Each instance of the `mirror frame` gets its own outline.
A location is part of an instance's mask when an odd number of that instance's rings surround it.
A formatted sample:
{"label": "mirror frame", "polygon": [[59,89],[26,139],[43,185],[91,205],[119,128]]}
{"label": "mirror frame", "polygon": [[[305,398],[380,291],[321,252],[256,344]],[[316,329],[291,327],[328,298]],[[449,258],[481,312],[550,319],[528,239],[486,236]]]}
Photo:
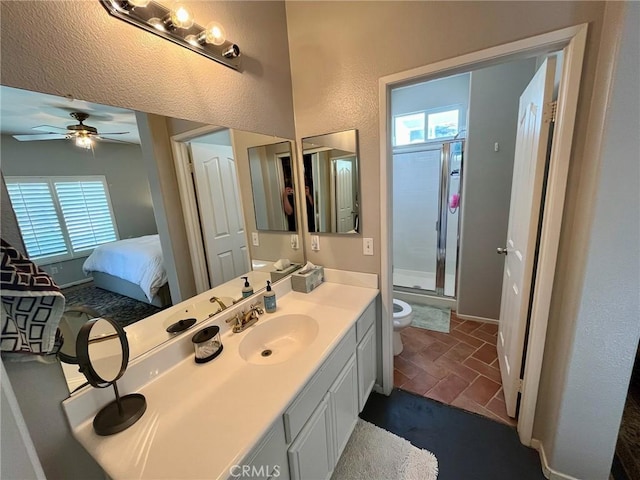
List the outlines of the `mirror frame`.
{"label": "mirror frame", "polygon": [[[90,385],[96,388],[105,388],[115,383],[124,373],[128,365],[129,355],[129,346],[126,333],[122,327],[115,321],[105,317],[91,319],[83,325],[76,340],[76,353],[80,370],[86,377]],[[101,377],[93,367],[89,353],[90,335],[92,329],[98,321],[105,321],[111,324],[116,331],[115,335],[120,340],[120,344],[122,348],[122,360],[119,372],[113,380],[107,380]]]}
{"label": "mirror frame", "polygon": [[[300,149],[301,155],[300,162],[301,174],[303,182],[305,181],[305,168],[304,164],[305,146],[305,141],[319,137],[325,137],[331,135],[353,132],[355,143],[355,150],[354,154],[356,159],[356,178],[358,186],[356,194],[358,199],[358,228],[355,233],[318,231],[313,232],[309,231],[308,219],[305,214],[306,231],[309,235],[340,236],[355,237],[362,236],[362,185],[360,159],[359,142],[359,135],[357,127],[350,129],[303,137],[300,140]],[[306,199],[304,203],[306,206]]]}

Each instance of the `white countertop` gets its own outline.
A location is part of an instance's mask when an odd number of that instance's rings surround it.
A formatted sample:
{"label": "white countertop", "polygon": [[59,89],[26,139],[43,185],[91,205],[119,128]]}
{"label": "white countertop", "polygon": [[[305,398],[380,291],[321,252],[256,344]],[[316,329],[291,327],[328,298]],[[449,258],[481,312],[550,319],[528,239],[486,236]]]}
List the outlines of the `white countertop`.
{"label": "white countertop", "polygon": [[[261,315],[257,325],[265,324],[278,316],[292,313],[308,315],[317,320],[319,327],[317,336],[309,346],[285,362],[272,365],[255,365],[245,362],[238,353],[238,344],[252,328],[237,334],[226,332],[222,338],[224,349],[221,355],[209,363],[195,364],[193,354],[138,389],[147,399],[147,410],[142,418],[129,429],[109,437],[100,437],[93,432],[92,417],[78,425],[73,431],[74,435],[112,479],[146,478],[150,479],[227,478],[231,467],[243,459],[300,391],[378,293],[377,289],[325,282],[309,294],[291,292],[279,298],[277,313]],[[72,401],[65,405],[66,410],[74,408]],[[160,348],[155,355],[163,355]]]}

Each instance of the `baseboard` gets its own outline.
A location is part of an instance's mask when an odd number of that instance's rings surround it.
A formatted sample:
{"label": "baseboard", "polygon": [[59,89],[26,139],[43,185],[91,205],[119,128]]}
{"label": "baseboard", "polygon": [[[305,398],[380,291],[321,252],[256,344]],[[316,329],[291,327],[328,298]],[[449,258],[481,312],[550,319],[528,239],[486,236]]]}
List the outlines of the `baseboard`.
{"label": "baseboard", "polygon": [[480,322],[496,324],[499,324],[499,320],[495,319],[488,318],[469,315],[459,314],[461,313],[456,313],[456,315],[459,319],[466,320],[470,320]]}
{"label": "baseboard", "polygon": [[84,279],[73,282],[67,283],[69,284],[60,285],[59,288],[64,289],[64,288],[68,288],[74,286],[80,285],[82,284],[91,282],[94,279],[91,277]]}
{"label": "baseboard", "polygon": [[578,478],[559,472],[553,469],[549,466],[543,444],[538,439],[532,438],[531,441],[531,447],[538,451],[540,456],[542,466],[543,474],[547,479],[552,480],[579,480]]}

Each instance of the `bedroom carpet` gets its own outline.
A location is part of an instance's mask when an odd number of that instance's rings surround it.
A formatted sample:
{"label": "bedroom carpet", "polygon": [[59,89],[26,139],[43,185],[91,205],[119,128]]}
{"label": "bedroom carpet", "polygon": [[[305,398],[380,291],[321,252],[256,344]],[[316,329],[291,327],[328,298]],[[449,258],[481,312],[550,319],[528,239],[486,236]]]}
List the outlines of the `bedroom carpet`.
{"label": "bedroom carpet", "polygon": [[95,286],[92,282],[87,283],[63,289],[62,292],[66,300],[66,308],[73,306],[84,306],[92,308],[101,314],[114,320],[124,327],[161,311],[161,308],[115,293],[101,289]]}

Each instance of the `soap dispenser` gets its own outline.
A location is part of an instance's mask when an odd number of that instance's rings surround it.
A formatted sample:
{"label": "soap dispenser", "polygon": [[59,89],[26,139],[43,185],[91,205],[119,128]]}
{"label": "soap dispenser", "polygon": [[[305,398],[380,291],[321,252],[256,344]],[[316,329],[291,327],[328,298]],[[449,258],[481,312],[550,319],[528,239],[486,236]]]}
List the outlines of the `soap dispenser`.
{"label": "soap dispenser", "polygon": [[272,291],[271,282],[267,281],[266,291],[263,297],[264,305],[266,313],[272,313],[276,311],[276,295],[274,291]]}
{"label": "soap dispenser", "polygon": [[242,298],[246,298],[250,296],[254,293],[253,288],[249,283],[248,278],[247,276],[240,277],[245,280],[244,286],[242,289]]}

